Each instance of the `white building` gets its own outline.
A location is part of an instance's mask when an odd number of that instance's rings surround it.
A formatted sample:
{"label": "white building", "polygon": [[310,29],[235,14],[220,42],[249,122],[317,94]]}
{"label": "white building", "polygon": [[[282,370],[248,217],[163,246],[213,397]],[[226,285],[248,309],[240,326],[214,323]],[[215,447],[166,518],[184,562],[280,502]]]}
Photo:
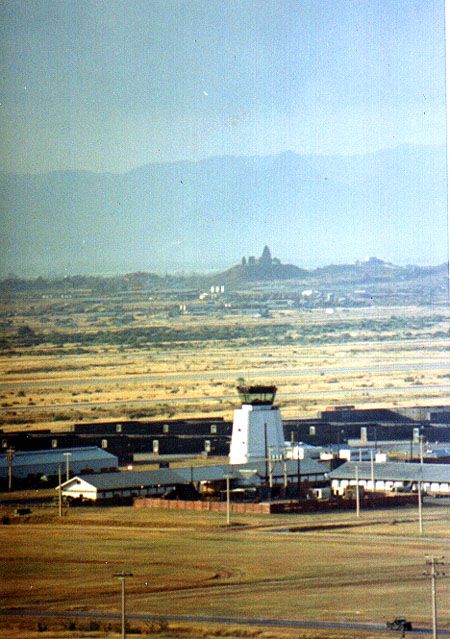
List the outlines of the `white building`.
{"label": "white building", "polygon": [[392,462],[371,464],[370,462],[352,462],[348,461],[329,473],[332,491],[337,494],[343,494],[349,486],[354,486],[358,480],[358,485],[369,491],[392,492],[418,492],[418,483],[422,483],[422,490],[424,494],[450,496],[450,464],[443,464]]}
{"label": "white building", "polygon": [[150,495],[161,496],[169,490],[178,486],[192,484],[201,490],[203,486],[219,482],[224,485],[226,478],[230,479],[234,488],[266,485],[270,481],[274,486],[307,480],[311,484],[324,481],[325,473],[329,471],[329,464],[307,458],[298,463],[296,459],[279,462],[254,461],[250,464],[234,465],[229,464],[200,466],[189,466],[141,471],[110,472],[97,474],[77,475],[60,485],[62,496],[70,500],[77,500],[99,502],[116,499],[137,497]]}
{"label": "white building", "polygon": [[285,442],[285,455],[287,459],[298,459],[302,460],[307,458],[324,459],[331,459],[334,457],[332,455],[328,456],[324,456],[327,452],[324,448],[319,446],[315,446],[301,442],[294,444],[289,442]]}
{"label": "white building", "polygon": [[273,405],[276,392],[276,386],[253,385],[255,386],[239,386],[238,391],[242,400],[242,406],[234,411],[232,434],[229,459],[230,464],[243,464],[254,461],[263,460],[269,458],[276,459],[284,456],[285,450],[284,433],[279,409]]}

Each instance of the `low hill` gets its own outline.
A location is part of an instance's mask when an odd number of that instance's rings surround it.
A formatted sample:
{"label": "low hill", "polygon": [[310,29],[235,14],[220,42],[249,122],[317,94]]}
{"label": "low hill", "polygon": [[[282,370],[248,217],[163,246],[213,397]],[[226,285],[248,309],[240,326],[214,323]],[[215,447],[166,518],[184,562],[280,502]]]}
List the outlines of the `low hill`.
{"label": "low hill", "polygon": [[309,271],[300,268],[291,264],[282,264],[278,258],[272,258],[270,251],[266,244],[261,257],[257,258],[250,256],[248,259],[243,256],[241,264],[234,266],[218,276],[214,279],[219,279],[225,283],[230,284],[244,282],[285,280],[305,278],[310,275]]}
{"label": "low hill", "polygon": [[430,276],[435,276],[448,277],[448,263],[444,263],[436,266],[420,266],[414,265],[400,266],[382,260],[372,256],[370,259],[363,261],[358,261],[352,264],[334,264],[315,269],[311,274],[324,280],[331,281],[349,281],[358,282],[407,280]]}
{"label": "low hill", "polygon": [[333,264],[311,270],[305,270],[291,264],[282,264],[278,258],[273,258],[267,245],[260,258],[243,257],[241,263],[221,272],[210,275],[197,274],[185,275],[167,274],[163,277],[154,273],[141,271],[108,277],[81,275],[59,278],[45,278],[41,277],[26,279],[13,276],[0,279],[0,295],[15,293],[35,293],[54,292],[71,294],[75,291],[90,291],[105,294],[121,291],[178,290],[188,291],[195,298],[200,290],[210,286],[226,286],[227,290],[235,288],[251,289],[253,283],[264,282],[292,282],[295,288],[295,281],[301,282],[307,280],[309,288],[334,285],[385,284],[420,289],[429,292],[436,287],[444,293],[448,290],[449,264],[445,263],[434,266],[419,266],[415,265],[399,266],[374,257],[364,261],[358,261],[352,264]]}

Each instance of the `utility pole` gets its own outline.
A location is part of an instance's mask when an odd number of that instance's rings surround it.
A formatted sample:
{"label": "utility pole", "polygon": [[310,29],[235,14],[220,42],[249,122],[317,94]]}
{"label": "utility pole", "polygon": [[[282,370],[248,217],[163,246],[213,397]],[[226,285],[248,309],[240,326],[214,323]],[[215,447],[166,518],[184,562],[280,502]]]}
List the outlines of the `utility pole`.
{"label": "utility pole", "polygon": [[374,460],[373,449],[371,449],[370,452],[371,473],[371,478],[372,492],[375,492],[375,481],[374,474],[375,476],[374,469]]}
{"label": "utility pole", "polygon": [[119,579],[121,583],[121,631],[122,629],[121,636],[122,639],[126,639],[126,611],[125,588],[125,579],[134,575],[131,573],[126,573],[123,571],[115,574],[113,576]]}
{"label": "utility pole", "polygon": [[15,449],[11,447],[9,447],[6,451],[6,457],[8,464],[8,491],[12,491],[12,464],[15,454]]}
{"label": "utility pole", "polygon": [[65,458],[66,472],[66,481],[69,481],[70,477],[70,470],[69,459],[72,453],[67,451],[68,452],[64,452],[63,454]]}
{"label": "utility pole", "polygon": [[419,527],[419,534],[422,535],[423,533],[423,524],[422,501],[422,493],[423,471],[423,435],[420,435],[419,439],[420,445],[420,478],[418,482],[418,505]]}
{"label": "utility pole", "polygon": [[231,522],[230,521],[230,475],[226,473],[225,477],[226,481],[226,525],[229,526]]}
{"label": "utility pole", "polygon": [[264,448],[265,470],[265,481],[266,487],[267,489],[268,479],[268,449],[267,428],[267,423],[264,423]]}
{"label": "utility pole", "polygon": [[284,452],[282,457],[283,471],[283,486],[285,491],[287,490],[288,486],[287,467],[287,459],[286,452]]}
{"label": "utility pole", "polygon": [[423,456],[423,435],[422,433],[419,437],[420,451],[420,463],[423,468],[424,457]]}
{"label": "utility pole", "polygon": [[269,498],[270,502],[272,500],[273,488],[273,473],[274,467],[273,448],[269,446],[269,456],[268,460],[269,464]]}
{"label": "utility pole", "polygon": [[62,480],[62,475],[61,464],[58,464],[58,516],[61,517],[62,515],[62,490],[61,486]]}
{"label": "utility pole", "polygon": [[424,574],[431,577],[431,597],[432,619],[432,635],[433,639],[437,639],[437,614],[436,591],[436,577],[445,575],[445,557],[438,558],[431,556],[426,558],[426,565],[430,567],[428,572],[427,570]]}
{"label": "utility pole", "polygon": [[360,505],[359,484],[359,471],[358,464],[356,464],[355,470],[355,474],[356,488],[355,486],[356,493],[355,498],[356,496],[356,517],[360,517]]}
{"label": "utility pole", "polygon": [[422,484],[420,480],[419,479],[418,486],[418,505],[419,527],[419,534],[422,535],[423,533],[423,525],[422,504]]}

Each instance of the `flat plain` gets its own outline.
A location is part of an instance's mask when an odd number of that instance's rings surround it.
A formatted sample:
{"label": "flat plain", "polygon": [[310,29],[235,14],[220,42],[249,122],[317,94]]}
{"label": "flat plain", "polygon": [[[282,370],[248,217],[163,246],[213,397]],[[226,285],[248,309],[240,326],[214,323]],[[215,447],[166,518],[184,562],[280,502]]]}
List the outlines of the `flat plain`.
{"label": "flat plain", "polygon": [[26,299],[6,305],[7,326],[0,358],[0,399],[2,427],[8,430],[34,428],[67,429],[67,423],[111,419],[139,419],[213,415],[230,419],[238,401],[235,388],[239,380],[275,383],[279,388],[278,401],[284,417],[313,416],[330,404],[353,404],[363,407],[382,406],[429,405],[442,403],[450,388],[449,336],[449,310],[445,307],[380,307],[334,309],[331,315],[326,309],[273,311],[269,319],[251,314],[212,313],[201,316],[187,314],[171,318],[147,300],[121,304],[120,309],[127,321],[126,328],[116,325],[121,317],[116,300],[105,299],[100,303],[87,303],[79,300]]}
{"label": "flat plain", "polygon": [[[118,636],[118,624],[85,620],[25,618],[19,612],[27,608],[44,611],[119,612],[119,585],[113,574],[122,570],[134,573],[127,583],[129,612],[158,615],[160,623],[133,623],[143,636],[176,637],[253,637],[281,639],[370,638],[374,632],[277,628],[166,622],[163,615],[171,614],[379,623],[403,614],[420,626],[430,626],[430,583],[423,574],[426,555],[448,555],[448,506],[426,507],[425,535],[419,537],[416,509],[364,512],[358,522],[352,513],[270,516],[241,515],[231,528],[225,527],[222,515],[118,508],[72,509],[60,519],[50,507],[35,508],[31,516],[14,517],[13,507],[3,506],[0,514],[12,522],[0,527],[3,608],[17,608],[18,617],[2,617],[0,639]],[[442,306],[387,307],[272,311],[270,319],[247,313],[168,316],[170,309],[147,299],[137,301],[24,298],[5,303],[3,345],[0,356],[1,428],[8,431],[47,428],[65,431],[72,423],[104,420],[207,416],[230,418],[239,401],[234,387],[241,381],[276,383],[279,402],[283,417],[312,417],[332,403],[354,404],[359,407],[445,404],[449,394],[449,308]],[[439,582],[438,603],[441,627],[449,628],[448,582]]]}
{"label": "flat plain", "polygon": [[[442,556],[448,553],[448,507],[437,505],[425,508],[425,527],[423,536],[418,535],[417,511],[413,508],[366,512],[358,519],[350,512],[309,515],[236,516],[230,528],[226,528],[223,515],[215,513],[175,512],[127,508],[98,508],[72,509],[59,519],[50,507],[37,509],[31,515],[19,518],[3,507],[3,515],[9,514],[12,524],[0,526],[0,550],[2,554],[2,608],[28,609],[61,612],[70,620],[70,612],[120,612],[119,584],[112,574],[123,570],[134,575],[127,580],[127,607],[130,612],[154,614],[161,618],[170,614],[370,623],[378,624],[396,616],[406,616],[417,626],[430,627],[430,579],[424,575],[426,555]],[[439,626],[450,629],[448,579],[438,581]],[[271,629],[269,636],[317,636],[318,631]],[[172,636],[199,632],[182,623],[172,627]],[[3,625],[14,628],[14,619],[3,617]],[[363,634],[346,631],[345,636],[370,636],[374,631]],[[233,629],[236,636],[245,636],[245,627]],[[51,619],[46,621],[49,632],[58,623]],[[230,633],[223,623],[215,634]],[[167,628],[167,623],[163,628],[146,630],[150,635]],[[29,620],[28,628],[36,628],[36,621]],[[206,633],[208,624],[196,624]]]}

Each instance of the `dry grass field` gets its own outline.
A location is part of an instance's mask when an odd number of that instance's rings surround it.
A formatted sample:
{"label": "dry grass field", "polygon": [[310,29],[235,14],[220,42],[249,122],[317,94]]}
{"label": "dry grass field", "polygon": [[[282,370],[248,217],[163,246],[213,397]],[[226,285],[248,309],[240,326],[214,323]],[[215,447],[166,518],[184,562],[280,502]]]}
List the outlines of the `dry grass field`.
{"label": "dry grass field", "polygon": [[[448,509],[442,506],[426,507],[424,536],[419,536],[415,509],[367,512],[358,520],[350,513],[274,516],[240,515],[231,528],[224,526],[223,516],[217,513],[173,512],[126,508],[97,509],[73,509],[60,520],[50,508],[37,508],[33,514],[0,527],[2,566],[2,608],[18,608],[18,618],[2,617],[2,631],[9,627],[8,637],[32,637],[38,621],[20,617],[20,609],[31,608],[43,611],[101,611],[118,612],[120,608],[119,585],[113,574],[123,570],[134,573],[127,582],[129,612],[156,614],[164,621],[164,615],[172,614],[379,623],[403,614],[419,626],[430,626],[430,580],[423,576],[426,555],[448,555]],[[370,633],[312,631],[239,627],[181,623],[141,624],[136,623],[144,634],[176,637],[187,636],[248,636],[307,639],[338,636],[369,637]],[[71,614],[64,622],[46,618],[47,633],[40,632],[39,637],[113,636],[118,627],[110,624],[110,633],[88,632],[87,620],[77,620],[77,633],[63,631]],[[438,584],[439,626],[450,629],[450,602],[448,582],[443,579]],[[315,531],[291,532],[313,523]],[[326,523],[340,526],[332,530],[320,529]],[[3,507],[2,515],[12,511]]]}
{"label": "dry grass field", "polygon": [[[129,611],[160,615],[162,623],[132,623],[142,636],[203,638],[216,636],[297,639],[371,638],[369,633],[226,626],[164,622],[167,614],[380,622],[404,614],[419,625],[430,625],[430,587],[423,575],[426,554],[448,554],[448,508],[426,508],[425,534],[419,538],[415,509],[363,513],[358,527],[351,513],[281,516],[243,516],[228,530],[220,514],[134,510],[130,508],[98,509],[73,509],[60,520],[49,507],[36,508],[31,516],[13,517],[13,508],[3,505],[0,514],[11,517],[11,525],[0,525],[2,607],[18,607],[18,617],[2,617],[0,639],[119,636],[116,621],[97,627],[79,619],[68,629],[68,619],[45,619],[37,629],[38,620],[20,616],[21,609],[119,612],[119,585],[112,573],[123,570],[134,573],[128,582]],[[66,429],[74,422],[111,419],[219,416],[229,419],[238,402],[235,389],[238,379],[276,383],[283,416],[310,416],[336,402],[366,407],[446,403],[449,393],[449,309],[436,307],[337,309],[331,316],[323,309],[274,311],[270,319],[247,315],[187,315],[169,319],[166,312],[156,312],[150,301],[134,305],[37,299],[6,304],[5,341],[0,356],[0,427],[6,430],[39,428]],[[449,628],[448,588],[443,580],[439,585],[440,625]],[[337,529],[293,532],[288,529],[312,523],[338,523]],[[125,329],[122,323],[122,311],[128,315]]]}
{"label": "dry grass field", "polygon": [[[0,359],[0,401],[2,426],[11,429],[42,428],[65,429],[70,422],[134,418],[157,418],[211,415],[229,418],[237,402],[235,388],[238,379],[274,382],[279,388],[278,400],[284,416],[311,416],[333,403],[351,403],[358,406],[425,405],[443,403],[450,387],[449,350],[449,309],[420,307],[392,308],[337,309],[333,315],[327,315],[324,309],[309,311],[294,310],[273,312],[270,319],[246,315],[169,318],[144,312],[142,305],[131,316],[129,327],[123,330],[113,326],[107,307],[97,312],[94,324],[89,324],[87,311],[77,314],[68,307],[65,314],[50,301],[41,300],[30,307],[24,302],[10,310],[14,318],[7,333],[15,347],[3,349]],[[25,325],[40,336],[39,344],[14,342],[14,335]],[[61,328],[60,323],[70,319],[70,326]]]}

